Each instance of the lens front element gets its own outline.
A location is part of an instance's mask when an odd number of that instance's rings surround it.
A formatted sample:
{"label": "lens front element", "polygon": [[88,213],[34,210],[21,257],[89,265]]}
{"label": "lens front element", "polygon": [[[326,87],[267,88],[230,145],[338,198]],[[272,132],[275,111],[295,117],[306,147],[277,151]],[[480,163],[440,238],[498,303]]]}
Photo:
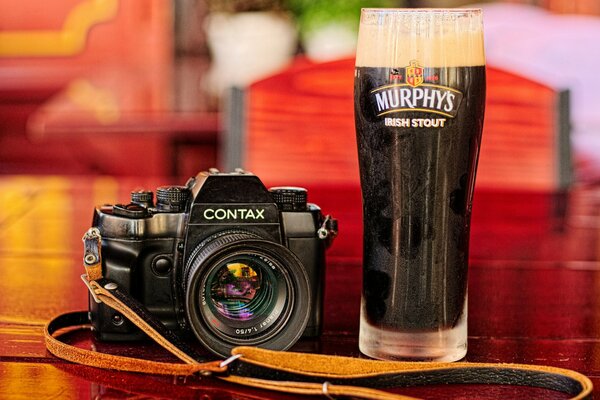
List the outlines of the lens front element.
{"label": "lens front element", "polygon": [[239,262],[240,263],[229,263],[221,267],[217,270],[212,282],[210,282],[210,302],[211,308],[215,309],[221,316],[233,320],[248,321],[258,314],[264,314],[264,308],[269,306],[269,302],[272,298],[272,282],[263,279],[262,273],[260,269],[257,271],[247,264]]}
{"label": "lens front element", "polygon": [[201,279],[199,310],[209,329],[224,340],[232,339],[242,341],[253,340],[264,335],[272,335],[286,324],[294,304],[296,294],[290,276],[283,272],[283,266],[275,259],[257,253],[251,249],[245,249],[231,254],[207,270],[205,278]]}

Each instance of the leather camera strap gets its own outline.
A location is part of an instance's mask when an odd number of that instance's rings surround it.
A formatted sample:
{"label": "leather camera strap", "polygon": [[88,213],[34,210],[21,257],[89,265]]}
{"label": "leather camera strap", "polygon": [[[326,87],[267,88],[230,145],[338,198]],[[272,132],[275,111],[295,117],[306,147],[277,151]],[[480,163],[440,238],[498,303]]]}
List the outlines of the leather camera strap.
{"label": "leather camera strap", "polygon": [[165,375],[187,376],[197,374],[214,376],[227,381],[258,388],[305,395],[346,396],[368,399],[414,399],[409,397],[378,390],[385,388],[441,384],[488,384],[533,386],[567,393],[574,399],[586,399],[591,397],[593,385],[587,377],[574,371],[545,366],[514,364],[398,362],[370,360],[348,357],[273,351],[252,347],[238,347],[233,349],[231,358],[221,361],[204,360],[169,330],[140,303],[125,292],[120,290],[117,284],[102,277],[101,237],[97,228],[91,228],[84,236],[84,266],[87,273],[81,276],[95,302],[101,302],[122,314],[164,348],[180,359],[183,363],[160,362],[95,352],[68,344],[58,339],[63,332],[78,329],[90,329],[87,310],[59,315],[47,324],[44,331],[47,350],[56,356],[68,361],[94,367],[132,372]]}
{"label": "leather camera strap", "polygon": [[183,363],[158,362],[95,352],[67,344],[58,339],[63,331],[77,329],[89,329],[88,312],[77,312],[60,315],[48,323],[45,328],[46,346],[51,353],[60,358],[77,363],[95,367],[140,373],[187,376],[195,374],[212,375],[227,381],[258,388],[305,395],[346,396],[368,399],[412,399],[405,396],[390,393],[377,389],[423,385],[448,384],[488,384],[533,386],[567,393],[574,399],[586,399],[591,397],[593,386],[587,377],[574,371],[552,367],[517,364],[402,362],[383,361],[324,355],[272,351],[251,347],[237,347],[232,352],[232,357],[224,361],[207,361],[200,358],[129,295],[118,290],[118,286],[103,278],[88,281],[88,285],[98,300],[121,313],[163,347],[180,359]]}

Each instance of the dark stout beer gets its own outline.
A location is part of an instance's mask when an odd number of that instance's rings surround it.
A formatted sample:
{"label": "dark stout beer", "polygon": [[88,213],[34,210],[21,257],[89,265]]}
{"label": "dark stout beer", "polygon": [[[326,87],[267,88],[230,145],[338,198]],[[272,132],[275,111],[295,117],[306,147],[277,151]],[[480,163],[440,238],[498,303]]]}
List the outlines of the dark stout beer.
{"label": "dark stout beer", "polygon": [[363,10],[355,74],[355,115],[364,215],[364,265],[360,347],[365,354],[380,358],[404,358],[453,360],[463,357],[466,351],[466,304],[469,233],[472,197],[483,122],[485,95],[485,72],[481,32],[481,15],[475,10]]}

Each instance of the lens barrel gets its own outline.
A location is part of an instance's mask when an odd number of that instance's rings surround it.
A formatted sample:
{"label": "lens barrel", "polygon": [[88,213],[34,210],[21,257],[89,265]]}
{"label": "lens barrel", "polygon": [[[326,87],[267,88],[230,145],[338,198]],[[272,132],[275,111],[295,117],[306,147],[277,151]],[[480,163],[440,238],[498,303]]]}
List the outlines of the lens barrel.
{"label": "lens barrel", "polygon": [[301,336],[306,326],[310,313],[310,297],[308,276],[302,264],[290,250],[283,246],[248,232],[226,231],[208,238],[196,247],[185,266],[183,280],[187,318],[194,333],[201,343],[218,355],[228,356],[233,347],[244,345],[254,345],[273,350],[283,350],[292,346]]}

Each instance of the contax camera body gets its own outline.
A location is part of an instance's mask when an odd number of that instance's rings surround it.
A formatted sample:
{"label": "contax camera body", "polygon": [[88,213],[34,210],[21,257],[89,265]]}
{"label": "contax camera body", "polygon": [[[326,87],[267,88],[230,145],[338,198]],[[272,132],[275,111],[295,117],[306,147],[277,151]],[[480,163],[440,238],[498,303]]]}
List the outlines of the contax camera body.
{"label": "contax camera body", "polygon": [[[201,172],[184,186],[168,186],[157,188],[155,205],[152,191],[132,191],[130,204],[101,206],[95,209],[93,224],[102,236],[103,275],[140,302],[169,329],[185,333],[192,332],[205,347],[219,355],[229,355],[231,348],[241,345],[254,345],[277,350],[287,349],[302,336],[316,337],[321,333],[325,264],[325,250],[337,233],[336,221],[324,216],[317,205],[307,203],[307,191],[301,188],[281,187],[267,190],[257,176],[241,171],[227,173]],[[141,339],[144,334],[117,312],[90,299],[90,320],[99,340],[117,341]]]}

